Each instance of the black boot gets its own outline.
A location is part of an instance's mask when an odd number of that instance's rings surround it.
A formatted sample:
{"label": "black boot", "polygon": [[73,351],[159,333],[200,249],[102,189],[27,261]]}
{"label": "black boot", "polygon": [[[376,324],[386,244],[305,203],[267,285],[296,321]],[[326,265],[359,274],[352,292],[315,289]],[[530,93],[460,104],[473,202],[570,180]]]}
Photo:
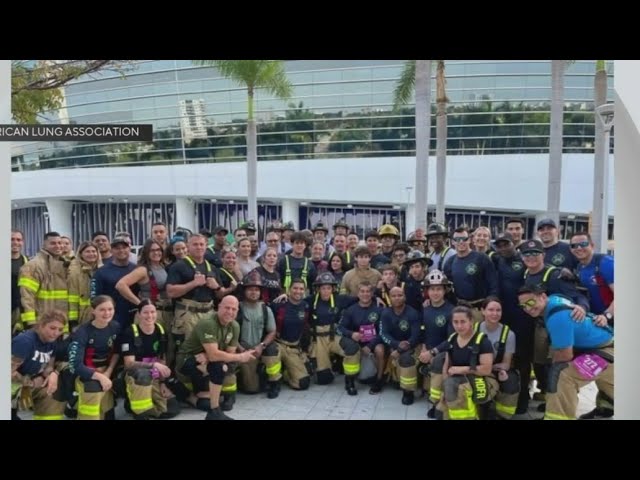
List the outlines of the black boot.
{"label": "black boot", "polygon": [[18,416],[17,409],[12,408],[11,411],[11,420],[20,420],[22,419]]}
{"label": "black boot", "polygon": [[345,376],[345,388],[348,394],[349,395],[354,396],[352,395],[357,395],[357,390],[355,386],[355,377],[353,376]]}
{"label": "black boot", "polygon": [[373,395],[381,392],[383,388],[384,384],[384,378],[377,378],[372,386],[369,391],[369,393]]}
{"label": "black boot", "polygon": [[431,419],[435,419],[436,417],[436,408],[434,404],[427,412],[427,417]]}
{"label": "black boot", "polygon": [[601,407],[596,407],[595,409],[587,413],[580,416],[579,419],[586,420],[598,418],[611,418],[614,414],[614,410],[609,408]]}
{"label": "black boot", "polygon": [[402,402],[402,404],[406,405],[410,405],[414,403],[414,393],[411,391],[403,391]]}
{"label": "black boot", "polygon": [[280,390],[280,383],[279,381],[276,381],[272,382],[268,382],[267,385],[267,398],[272,399],[274,399],[278,397]]}
{"label": "black boot", "polygon": [[209,410],[205,418],[205,420],[233,420],[232,418],[227,416],[221,409],[219,406],[218,408],[212,409]]}
{"label": "black boot", "polygon": [[224,396],[224,400],[220,405],[221,410],[224,411],[231,411],[235,402],[235,393],[230,393],[232,394],[225,394]]}

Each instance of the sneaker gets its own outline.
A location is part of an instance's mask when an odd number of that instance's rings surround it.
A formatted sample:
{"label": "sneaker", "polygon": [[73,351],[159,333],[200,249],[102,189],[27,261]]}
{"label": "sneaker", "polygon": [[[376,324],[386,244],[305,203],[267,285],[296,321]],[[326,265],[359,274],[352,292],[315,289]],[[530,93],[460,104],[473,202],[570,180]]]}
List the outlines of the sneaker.
{"label": "sneaker", "polygon": [[414,403],[414,393],[410,391],[403,391],[402,402],[402,404],[406,405],[410,405]]}
{"label": "sneaker", "polygon": [[78,413],[77,409],[71,407],[67,404],[66,408],[65,406],[64,414],[67,418],[72,419],[76,419],[78,415]]}
{"label": "sneaker", "polygon": [[581,417],[577,417],[582,420],[586,420],[598,418],[611,418],[614,414],[614,410],[609,408],[601,407],[597,407],[589,412],[580,416]]}
{"label": "sneaker", "polygon": [[219,408],[211,409],[209,410],[205,418],[205,420],[234,420],[230,417],[229,417],[218,407]]}

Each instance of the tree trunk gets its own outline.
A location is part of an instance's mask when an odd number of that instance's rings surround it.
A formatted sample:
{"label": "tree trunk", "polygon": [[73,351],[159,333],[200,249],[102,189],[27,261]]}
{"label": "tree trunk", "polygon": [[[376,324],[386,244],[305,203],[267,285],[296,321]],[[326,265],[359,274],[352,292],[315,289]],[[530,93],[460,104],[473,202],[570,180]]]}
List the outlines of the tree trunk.
{"label": "tree trunk", "polygon": [[253,113],[253,94],[250,90],[249,95],[247,134],[247,184],[248,220],[254,220],[258,225],[257,196],[257,131],[256,124]]}
{"label": "tree trunk", "polygon": [[430,138],[430,107],[431,93],[430,89],[431,75],[431,60],[416,60],[415,97],[415,133],[416,149],[415,222],[414,229],[421,228],[426,231],[427,221],[427,203],[429,150]]}
{"label": "tree trunk", "polygon": [[437,178],[436,189],[436,222],[445,224],[445,195],[446,173],[447,135],[447,107],[448,99],[446,95],[445,82],[445,66],[444,61],[439,61],[436,76],[436,99],[437,103],[436,126],[437,141],[436,150],[436,156],[437,160],[436,169]]}
{"label": "tree trunk", "polygon": [[551,76],[552,90],[550,124],[549,157],[548,193],[547,206],[547,215],[557,223],[559,232],[560,230],[559,220],[560,212],[561,178],[562,168],[563,134],[564,85],[564,80],[565,60],[552,60],[552,78]]}
{"label": "tree trunk", "polygon": [[[607,200],[608,180],[608,172],[607,151],[609,147],[602,123],[595,112],[594,118],[595,126],[594,159],[594,188],[591,229],[591,233],[595,246],[595,252],[606,253],[608,244],[608,204]],[[594,86],[594,109],[606,103],[607,83],[606,62],[599,61],[596,67]]]}

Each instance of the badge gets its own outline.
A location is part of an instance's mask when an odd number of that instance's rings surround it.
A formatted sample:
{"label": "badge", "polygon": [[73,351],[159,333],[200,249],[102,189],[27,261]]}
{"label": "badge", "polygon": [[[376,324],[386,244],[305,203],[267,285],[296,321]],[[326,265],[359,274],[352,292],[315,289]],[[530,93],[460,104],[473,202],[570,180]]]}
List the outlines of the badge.
{"label": "badge", "polygon": [[559,265],[563,264],[565,260],[565,256],[559,252],[552,257],[551,263],[555,265]]}
{"label": "badge", "polygon": [[466,266],[465,270],[468,275],[473,275],[477,273],[478,272],[478,268],[475,263],[470,263],[470,264]]}
{"label": "badge", "polygon": [[446,323],[446,317],[443,315],[438,315],[437,317],[436,315],[435,322],[436,326],[441,327],[443,327]]}
{"label": "badge", "polygon": [[399,322],[398,326],[400,330],[404,332],[409,330],[409,323],[407,320],[403,319]]}

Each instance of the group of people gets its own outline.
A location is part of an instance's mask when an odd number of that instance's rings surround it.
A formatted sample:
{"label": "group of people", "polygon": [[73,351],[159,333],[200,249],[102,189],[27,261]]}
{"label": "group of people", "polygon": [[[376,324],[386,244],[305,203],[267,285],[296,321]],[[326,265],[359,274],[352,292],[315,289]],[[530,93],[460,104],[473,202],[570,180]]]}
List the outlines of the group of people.
{"label": "group of people", "polygon": [[57,231],[46,233],[41,251],[31,260],[22,255],[23,234],[12,230],[12,417],[18,419],[20,409],[33,408],[35,419],[113,419],[117,397],[124,397],[125,409],[136,419],[171,418],[188,406],[206,411],[206,420],[226,420],[239,392],[277,398],[283,383],[296,390],[308,389],[312,383],[328,384],[343,373],[345,393],[356,396],[363,383],[374,396],[391,383],[400,389],[402,404],[413,404],[416,392],[425,393],[431,404],[427,416],[442,419],[504,419],[527,412],[532,365],[545,402],[539,408],[547,419],[575,418],[579,387],[595,380],[599,390],[597,406],[586,418],[613,416],[613,257],[594,253],[589,233],[575,233],[569,243],[561,242],[553,220],[539,221],[537,239],[523,240],[524,222],[516,217],[507,222],[505,232],[492,242],[490,229],[449,228],[436,223],[410,234],[404,244],[396,227],[388,224],[366,233],[364,242],[341,219],[330,229],[320,221],[308,230],[296,231],[291,223],[274,223],[260,244],[254,222],[247,222],[233,232],[233,242],[228,241],[229,230],[222,226],[196,233],[181,231],[169,237],[166,225],[157,222],[138,256],[131,254],[131,239],[124,231],[110,239],[106,232],[97,232],[75,252]]}

